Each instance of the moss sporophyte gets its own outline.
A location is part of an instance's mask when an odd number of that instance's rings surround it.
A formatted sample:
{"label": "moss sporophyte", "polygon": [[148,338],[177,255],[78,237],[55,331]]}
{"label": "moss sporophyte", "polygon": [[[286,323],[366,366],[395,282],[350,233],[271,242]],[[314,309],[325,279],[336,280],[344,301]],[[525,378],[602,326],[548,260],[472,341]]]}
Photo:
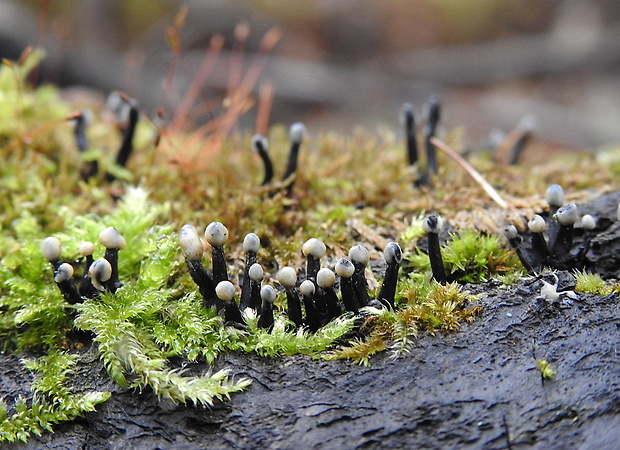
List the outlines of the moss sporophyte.
{"label": "moss sporophyte", "polygon": [[[190,376],[178,369],[180,364],[212,363],[225,351],[251,352],[270,358],[296,354],[328,359],[345,358],[368,365],[373,354],[389,348],[396,356],[410,350],[410,344],[420,332],[453,332],[481,311],[466,285],[525,271],[536,277],[545,269],[580,270],[576,292],[617,292],[587,274],[593,269],[586,256],[591,240],[606,224],[602,219],[580,217],[573,206],[565,206],[564,191],[551,187],[547,206],[540,195],[551,181],[563,184],[569,193],[587,186],[588,179],[611,183],[618,175],[611,166],[575,160],[583,179],[576,180],[553,172],[529,173],[528,184],[519,183],[526,169],[520,166],[492,165],[483,157],[471,160],[481,171],[459,170],[435,148],[462,148],[458,129],[441,136],[439,102],[432,97],[422,133],[417,133],[412,106],[405,107],[406,152],[390,133],[327,134],[313,141],[303,125],[275,126],[259,137],[233,135],[216,127],[213,139],[177,128],[165,131],[126,95],[112,96],[125,132],[115,135],[98,111],[74,113],[53,87],[30,88],[25,77],[41,56],[36,50],[18,63],[0,67],[0,152],[3,162],[0,168],[0,338],[3,352],[18,354],[32,375],[32,384],[0,404],[0,441],[23,440],[93,409],[113,394],[100,390],[74,387],[73,373],[84,364],[100,364],[112,380],[127,389],[150,390],[161,398],[196,406],[208,406],[248,387],[250,381],[224,370]],[[513,251],[499,237],[505,225],[513,224],[509,238]],[[417,134],[423,134],[426,156],[417,154]],[[420,155],[428,165],[414,184]],[[274,166],[283,168],[280,181],[274,181]],[[512,186],[500,196],[491,186]],[[522,218],[533,218],[529,232]],[[95,354],[99,362],[89,362],[85,355]]]}

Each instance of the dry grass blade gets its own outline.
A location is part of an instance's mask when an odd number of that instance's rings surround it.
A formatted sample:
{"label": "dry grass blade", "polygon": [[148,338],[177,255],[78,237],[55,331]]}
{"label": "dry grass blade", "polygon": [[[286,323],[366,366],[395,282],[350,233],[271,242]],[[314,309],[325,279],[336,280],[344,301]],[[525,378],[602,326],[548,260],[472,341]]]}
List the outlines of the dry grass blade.
{"label": "dry grass blade", "polygon": [[508,204],[490,184],[485,180],[483,176],[464,159],[455,151],[446,144],[437,138],[431,138],[431,143],[441,150],[454,160],[470,174],[475,181],[479,183],[482,187],[498,205],[505,209],[509,208]]}

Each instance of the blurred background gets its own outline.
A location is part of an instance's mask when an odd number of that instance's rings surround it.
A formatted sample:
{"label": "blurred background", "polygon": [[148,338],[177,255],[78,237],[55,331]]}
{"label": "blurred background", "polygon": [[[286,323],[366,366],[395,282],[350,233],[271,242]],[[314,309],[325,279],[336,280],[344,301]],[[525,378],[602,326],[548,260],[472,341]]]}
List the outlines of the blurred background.
{"label": "blurred background", "polygon": [[306,0],[302,2],[259,0],[235,1],[213,0],[0,0],[0,57],[16,60],[27,45],[44,47],[48,55],[32,81],[61,85],[65,96],[75,98],[103,99],[109,91],[118,89],[137,99],[143,110],[152,115],[160,107],[170,116],[182,101],[193,80],[200,88],[196,96],[204,100],[202,114],[226,105],[231,86],[239,86],[245,77],[252,77],[250,98],[256,99],[255,105],[246,105],[239,127],[253,130],[260,98],[273,100],[269,123],[304,121],[312,133],[322,130],[350,131],[356,126],[398,128],[401,104],[411,101],[421,120],[427,98],[435,94],[442,100],[444,128],[465,125],[468,144],[475,148],[494,130],[511,131],[526,117],[534,118],[536,138],[562,149],[597,149],[620,143],[620,2],[616,0],[337,0]]}

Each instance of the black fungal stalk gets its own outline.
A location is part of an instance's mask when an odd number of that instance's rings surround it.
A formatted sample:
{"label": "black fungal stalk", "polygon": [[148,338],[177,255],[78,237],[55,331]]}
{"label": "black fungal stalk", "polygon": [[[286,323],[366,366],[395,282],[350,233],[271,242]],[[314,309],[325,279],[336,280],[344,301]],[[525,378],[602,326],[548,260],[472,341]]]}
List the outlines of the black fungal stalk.
{"label": "black fungal stalk", "polygon": [[222,281],[228,281],[228,276],[223,245],[228,241],[228,230],[221,222],[212,222],[207,227],[205,231],[205,237],[207,241],[211,246],[212,256],[212,260],[213,280],[216,285]]}
{"label": "black fungal stalk", "polygon": [[343,312],[336,293],[333,287],[335,283],[335,274],[330,268],[321,268],[317,274],[316,280],[318,287],[318,291],[322,293],[326,307],[327,315],[324,320],[326,324],[333,319],[340,316]]}
{"label": "black fungal stalk", "polygon": [[572,248],[575,222],[576,224],[579,219],[578,208],[574,203],[570,203],[558,209],[558,210],[554,216],[559,223],[559,228],[555,239],[551,244],[550,253],[553,258],[564,259],[569,255]]}
{"label": "black fungal stalk", "polygon": [[401,114],[401,118],[404,126],[406,141],[407,156],[409,165],[414,165],[418,160],[418,149],[416,135],[416,128],[413,105],[410,103],[405,103],[402,108]]}
{"label": "black fungal stalk", "polygon": [[[74,134],[77,146],[80,153],[85,153],[89,146],[86,134],[86,129],[90,122],[92,117],[92,112],[87,109],[80,112],[74,119]],[[98,162],[95,160],[87,162],[81,170],[81,176],[84,181],[98,174]]]}
{"label": "black fungal stalk", "polygon": [[346,310],[356,314],[359,312],[360,306],[353,287],[352,277],[355,271],[355,268],[352,262],[346,258],[341,258],[336,264],[335,269],[340,279],[341,298]]}
{"label": "black fungal stalk", "polygon": [[226,323],[239,324],[245,324],[238,306],[234,299],[235,289],[234,285],[228,281],[223,281],[217,284],[215,289],[217,297],[225,304],[224,309],[224,319]]}
{"label": "black fungal stalk", "polygon": [[254,309],[258,311],[261,306],[261,299],[260,294],[261,284],[264,276],[264,272],[262,267],[259,263],[254,263],[250,268],[249,272],[250,284],[250,299],[249,307]]}
{"label": "black fungal stalk", "polygon": [[308,280],[316,281],[317,274],[320,269],[320,259],[326,254],[326,246],[322,241],[316,238],[311,238],[304,243],[302,247],[302,253],[306,256],[307,260],[306,276]]}
{"label": "black fungal stalk", "polygon": [[591,241],[593,237],[593,230],[597,227],[597,222],[595,218],[589,214],[587,214],[581,217],[581,227],[584,233],[582,242],[577,251],[575,258],[580,267],[581,265],[582,267],[585,257],[589,250],[591,245]]}
{"label": "black fungal stalk", "polygon": [[119,250],[123,250],[125,248],[126,244],[125,240],[114,227],[109,227],[100,232],[99,237],[100,242],[106,249],[104,257],[110,264],[112,271],[110,278],[106,283],[107,289],[113,293],[124,284],[119,281],[118,272],[118,254]]}
{"label": "black fungal stalk", "polygon": [[513,225],[509,225],[504,229],[504,233],[511,246],[516,252],[523,266],[530,275],[535,273],[534,267],[529,257],[523,250],[521,245],[523,238],[519,234],[517,228]]}
{"label": "black fungal stalk", "polygon": [[527,115],[522,118],[519,123],[518,128],[519,135],[509,152],[508,160],[508,164],[513,165],[518,165],[523,151],[525,147],[532,137],[535,129],[535,120],[533,116]]}
{"label": "black fungal stalk", "polygon": [[546,191],[546,200],[549,206],[549,217],[547,223],[547,231],[548,239],[550,244],[554,242],[559,228],[559,223],[554,218],[555,215],[560,207],[564,204],[565,196],[563,188],[558,184],[551,184]]}
{"label": "black fungal stalk", "polygon": [[399,245],[394,242],[389,242],[384,249],[384,256],[387,266],[385,276],[380,291],[378,299],[382,304],[389,307],[393,310],[395,309],[395,296],[399,270],[402,259],[402,251]]}
{"label": "black fungal stalk", "polygon": [[297,274],[294,268],[286,266],[280,269],[277,275],[278,282],[284,286],[287,298],[287,314],[289,318],[295,325],[298,328],[303,325],[303,321],[301,305],[299,297],[299,293],[295,286],[297,282]]}
{"label": "black fungal stalk", "polygon": [[[134,149],[133,143],[136,127],[139,117],[139,112],[135,100],[131,99],[125,99],[129,106],[129,114],[127,127],[124,129],[121,145],[117,154],[116,160],[116,164],[121,167],[126,167],[128,161]],[[106,174],[107,181],[113,181],[116,177],[111,174]]]}
{"label": "black fungal stalk", "polygon": [[306,324],[311,331],[315,332],[319,329],[321,325],[317,308],[314,302],[314,297],[316,289],[314,283],[309,280],[305,280],[300,284],[299,290],[302,295],[306,314]]}
{"label": "black fungal stalk", "polygon": [[[257,259],[257,253],[260,248],[260,239],[255,233],[248,233],[245,237],[243,243],[243,249],[245,253],[245,265],[241,281],[241,293],[240,308],[242,310],[250,306],[251,302],[250,300],[251,296],[251,282],[249,272],[252,265],[256,263]],[[262,273],[261,278],[262,280]]]}
{"label": "black fungal stalk", "polygon": [[438,234],[443,227],[443,219],[437,215],[429,215],[422,223],[421,229],[427,233],[428,238],[429,256],[432,273],[433,278],[440,284],[445,285],[447,281],[441,253]]}
{"label": "black fungal stalk", "polygon": [[299,152],[303,139],[307,132],[305,126],[299,122],[292,125],[289,130],[289,138],[291,142],[287,166],[282,179],[283,182],[287,182],[287,195],[290,196],[294,183],[294,179],[293,177],[296,173],[297,169]]}
{"label": "black fungal stalk", "polygon": [[352,278],[353,287],[359,306],[362,307],[367,306],[370,301],[370,297],[368,293],[367,284],[365,274],[365,270],[369,260],[368,250],[363,245],[354,245],[349,251],[348,255],[349,259],[353,264],[355,269]]}
{"label": "black fungal stalk", "polygon": [[436,136],[437,127],[440,119],[440,105],[439,100],[436,96],[431,96],[428,101],[428,116],[426,125],[424,129],[425,147],[427,159],[427,172],[433,174],[438,174],[438,166],[435,146],[431,143],[431,139]]}
{"label": "black fungal stalk", "polygon": [[260,314],[258,322],[258,326],[263,329],[272,330],[274,322],[273,308],[273,304],[277,296],[277,292],[273,287],[269,285],[264,285],[261,289],[260,293],[262,301]]}
{"label": "black fungal stalk", "polygon": [[97,291],[94,287],[88,274],[90,267],[94,260],[92,256],[95,250],[95,246],[92,242],[84,241],[80,246],[79,251],[81,255],[85,258],[84,267],[84,271],[81,279],[79,285],[79,292],[83,297],[90,298],[94,298],[98,295]]}
{"label": "black fungal stalk", "polygon": [[257,153],[263,162],[265,171],[264,180],[263,178],[262,186],[270,184],[272,180],[274,175],[274,171],[272,162],[268,152],[268,140],[264,137],[257,134],[252,137],[252,146],[253,150]]}
{"label": "black fungal stalk", "polygon": [[71,305],[83,302],[83,300],[75,286],[72,279],[74,272],[73,267],[67,263],[62,263],[55,272],[54,279],[58,286],[65,300]]}
{"label": "black fungal stalk", "polygon": [[185,256],[185,260],[191,277],[198,287],[203,299],[205,307],[210,307],[217,306],[218,310],[225,306],[216,295],[215,288],[215,284],[211,275],[205,268],[202,263],[202,258],[204,251],[204,246],[195,227],[189,224],[185,224],[181,230],[179,239],[182,250]]}
{"label": "black fungal stalk", "polygon": [[535,215],[528,223],[528,227],[532,234],[531,239],[531,247],[530,260],[533,270],[539,270],[544,266],[549,265],[549,257],[550,255],[547,243],[544,236],[544,233],[546,229],[546,223],[543,217],[539,215]]}

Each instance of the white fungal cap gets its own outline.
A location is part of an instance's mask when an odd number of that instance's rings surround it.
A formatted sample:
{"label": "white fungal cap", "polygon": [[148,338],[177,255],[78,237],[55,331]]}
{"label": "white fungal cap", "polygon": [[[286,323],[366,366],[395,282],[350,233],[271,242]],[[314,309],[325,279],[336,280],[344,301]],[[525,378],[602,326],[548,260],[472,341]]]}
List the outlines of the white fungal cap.
{"label": "white fungal cap", "polygon": [[338,262],[336,263],[335,270],[338,275],[345,278],[349,278],[354,274],[355,268],[353,264],[349,259],[345,258],[340,258]]}
{"label": "white fungal cap", "polygon": [[228,303],[233,299],[235,292],[235,288],[233,284],[229,281],[222,281],[217,284],[215,291],[218,298]]}
{"label": "white fungal cap", "polygon": [[513,225],[509,225],[504,228],[504,232],[507,239],[511,240],[516,238],[519,236],[517,228]]}
{"label": "white fungal cap", "polygon": [[276,278],[282,285],[288,288],[294,287],[297,281],[297,274],[294,268],[287,266],[279,270]]}
{"label": "white fungal cap", "polygon": [[400,264],[402,261],[402,251],[399,245],[395,242],[389,242],[386,246],[384,250],[384,257],[388,265],[395,264],[393,263]]}
{"label": "white fungal cap", "polygon": [[424,232],[438,234],[443,227],[444,223],[443,219],[438,215],[430,215],[422,222],[421,227]]}
{"label": "white fungal cap", "polygon": [[204,247],[203,243],[200,239],[197,230],[193,225],[185,224],[180,231],[179,240],[181,248],[187,259],[192,260],[201,260],[204,251]]}
{"label": "white fungal cap", "polygon": [[272,304],[275,300],[277,296],[277,294],[276,289],[269,285],[266,285],[261,288],[260,293],[261,299]]}
{"label": "white fungal cap", "polygon": [[206,228],[205,233],[205,237],[208,243],[213,246],[223,246],[227,242],[228,238],[228,231],[226,227],[222,223],[218,222],[211,222]]}
{"label": "white fungal cap", "polygon": [[252,138],[252,148],[255,152],[259,153],[259,145],[266,151],[268,148],[268,142],[267,138],[259,134],[255,134]]}
{"label": "white fungal cap", "polygon": [[244,252],[253,252],[255,253],[259,251],[260,247],[260,238],[254,233],[248,233],[245,237],[243,243],[243,248]]}
{"label": "white fungal cap", "polygon": [[546,229],[546,223],[543,217],[539,215],[534,215],[530,220],[528,223],[528,227],[531,232],[536,233],[541,233],[545,231]]}
{"label": "white fungal cap", "polygon": [[89,256],[93,254],[95,250],[95,244],[89,241],[85,241],[80,245],[79,249],[79,253],[84,256]]}
{"label": "white fungal cap", "polygon": [[101,258],[94,261],[91,265],[89,269],[89,275],[91,279],[93,286],[99,290],[103,291],[105,289],[102,283],[109,280],[112,274],[112,268],[109,262],[105,258]]}
{"label": "white fungal cap", "polygon": [[58,283],[70,280],[74,274],[74,270],[72,266],[67,263],[62,263],[58,268],[55,275],[54,280]]}
{"label": "white fungal cap", "polygon": [[44,258],[51,262],[56,261],[60,258],[61,252],[61,243],[57,238],[53,237],[46,237],[41,243],[41,250]]}
{"label": "white fungal cap", "polygon": [[578,208],[574,203],[570,203],[561,207],[556,214],[557,219],[562,225],[567,226],[571,226],[575,224],[579,219]]}
{"label": "white fungal cap", "polygon": [[315,291],[315,287],[313,282],[309,280],[306,280],[301,283],[299,289],[302,295],[308,297],[313,295]]}
{"label": "white fungal cap", "polygon": [[298,122],[291,125],[289,129],[289,138],[293,143],[300,144],[307,133],[305,125],[300,122]]}
{"label": "white fungal cap", "polygon": [[321,287],[325,288],[333,286],[335,282],[335,274],[331,269],[327,268],[323,268],[318,271],[316,278],[317,285]]}
{"label": "white fungal cap", "polygon": [[565,200],[565,196],[563,188],[558,184],[552,184],[547,188],[546,193],[546,200],[549,206],[555,207],[559,207],[563,205]]}
{"label": "white fungal cap", "polygon": [[324,256],[326,252],[326,247],[324,243],[320,240],[316,238],[311,238],[304,243],[302,247],[302,253],[306,256],[310,255],[316,258],[320,258]]}
{"label": "white fungal cap", "polygon": [[596,226],[596,222],[595,218],[591,215],[589,214],[585,214],[581,219],[581,227],[584,229],[589,230],[593,230]]}
{"label": "white fungal cap", "polygon": [[348,255],[349,259],[353,262],[365,265],[369,262],[369,257],[368,250],[363,246],[358,244],[350,248]]}
{"label": "white fungal cap", "polygon": [[264,273],[262,266],[258,263],[253,263],[250,267],[248,271],[248,274],[251,280],[256,281],[260,281],[263,279]]}
{"label": "white fungal cap", "polygon": [[126,244],[125,240],[114,227],[108,227],[100,232],[99,236],[99,240],[102,245],[109,249],[115,249],[122,250],[125,248]]}
{"label": "white fungal cap", "polygon": [[525,132],[529,132],[530,133],[536,131],[538,123],[536,116],[530,114],[526,114],[519,120],[518,127]]}

